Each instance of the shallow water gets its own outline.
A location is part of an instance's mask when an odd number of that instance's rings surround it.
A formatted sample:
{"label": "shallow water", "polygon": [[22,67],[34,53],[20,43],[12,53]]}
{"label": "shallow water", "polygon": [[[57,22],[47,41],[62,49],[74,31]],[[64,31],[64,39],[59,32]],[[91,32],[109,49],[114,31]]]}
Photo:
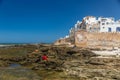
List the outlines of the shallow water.
{"label": "shallow water", "polygon": [[12,64],[11,63],[9,67],[15,68],[18,67],[23,67],[19,64],[15,63]]}
{"label": "shallow water", "polygon": [[12,65],[11,63],[8,67],[0,68],[0,80],[41,80],[41,77],[36,74],[38,73],[36,73],[30,69],[28,68],[26,68],[20,65],[21,64],[14,63]]}

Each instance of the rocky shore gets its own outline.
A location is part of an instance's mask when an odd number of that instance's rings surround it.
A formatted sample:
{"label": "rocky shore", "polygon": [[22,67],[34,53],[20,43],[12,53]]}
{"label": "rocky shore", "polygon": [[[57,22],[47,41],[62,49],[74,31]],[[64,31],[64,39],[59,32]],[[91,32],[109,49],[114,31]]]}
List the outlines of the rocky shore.
{"label": "rocky shore", "polygon": [[[0,49],[0,66],[2,67],[6,67],[14,63],[20,64],[21,66],[33,71],[34,72],[39,76],[41,80],[120,80],[120,58],[116,57],[111,58],[97,57],[100,56],[96,54],[91,51],[91,49],[86,49],[82,48],[62,46],[46,45],[20,45],[22,46],[18,46],[10,47],[6,49]],[[43,61],[41,58],[42,54],[43,56],[45,53],[48,57],[48,61]],[[34,80],[40,80],[38,79],[31,79]],[[7,56],[11,54],[13,56]],[[23,79],[26,80],[30,80],[28,79]],[[15,55],[15,53],[17,54],[19,55]],[[5,54],[2,54],[3,53]]]}

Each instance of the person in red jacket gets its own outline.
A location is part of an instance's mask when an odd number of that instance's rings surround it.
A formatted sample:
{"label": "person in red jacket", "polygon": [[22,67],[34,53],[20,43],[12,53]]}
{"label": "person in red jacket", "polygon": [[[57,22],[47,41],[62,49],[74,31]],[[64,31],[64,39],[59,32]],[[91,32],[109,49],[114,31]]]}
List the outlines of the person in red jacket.
{"label": "person in red jacket", "polygon": [[48,57],[45,53],[42,57],[42,60],[47,61],[48,59]]}

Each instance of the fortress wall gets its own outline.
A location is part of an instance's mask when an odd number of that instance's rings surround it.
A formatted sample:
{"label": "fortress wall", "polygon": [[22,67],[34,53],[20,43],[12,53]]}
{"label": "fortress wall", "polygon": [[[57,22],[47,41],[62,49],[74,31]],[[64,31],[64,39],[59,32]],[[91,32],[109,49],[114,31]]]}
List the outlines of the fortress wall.
{"label": "fortress wall", "polygon": [[92,33],[81,30],[79,32],[78,30],[75,34],[75,42],[76,46],[81,47],[90,47],[97,48],[101,48],[108,47],[106,48],[113,47],[120,47],[120,33],[114,32],[110,32],[102,33],[96,32]]}

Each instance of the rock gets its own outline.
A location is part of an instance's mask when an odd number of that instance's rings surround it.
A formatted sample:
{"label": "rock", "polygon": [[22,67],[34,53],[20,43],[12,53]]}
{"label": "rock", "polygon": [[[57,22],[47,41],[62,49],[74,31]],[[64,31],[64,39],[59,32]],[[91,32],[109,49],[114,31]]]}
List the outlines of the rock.
{"label": "rock", "polygon": [[120,75],[117,74],[117,75],[110,76],[113,78],[111,79],[120,80]]}
{"label": "rock", "polygon": [[[0,66],[7,65],[5,64],[9,65],[11,63],[19,63],[23,65],[24,66],[29,66],[30,68],[31,69],[36,71],[41,70],[47,70],[51,71],[60,72],[66,73],[66,76],[72,76],[78,79],[83,80],[100,80],[98,79],[105,80],[112,80],[114,79],[119,80],[120,78],[119,76],[120,72],[120,65],[119,67],[120,59],[118,58],[98,58],[97,55],[90,51],[90,49],[74,48],[67,47],[63,46],[41,46],[37,52],[33,52],[31,48],[30,50],[31,52],[23,56],[9,57],[10,58],[4,57],[0,57],[1,64],[0,65]],[[41,59],[41,57],[44,53],[45,54],[48,56],[48,61],[45,61]]]}

